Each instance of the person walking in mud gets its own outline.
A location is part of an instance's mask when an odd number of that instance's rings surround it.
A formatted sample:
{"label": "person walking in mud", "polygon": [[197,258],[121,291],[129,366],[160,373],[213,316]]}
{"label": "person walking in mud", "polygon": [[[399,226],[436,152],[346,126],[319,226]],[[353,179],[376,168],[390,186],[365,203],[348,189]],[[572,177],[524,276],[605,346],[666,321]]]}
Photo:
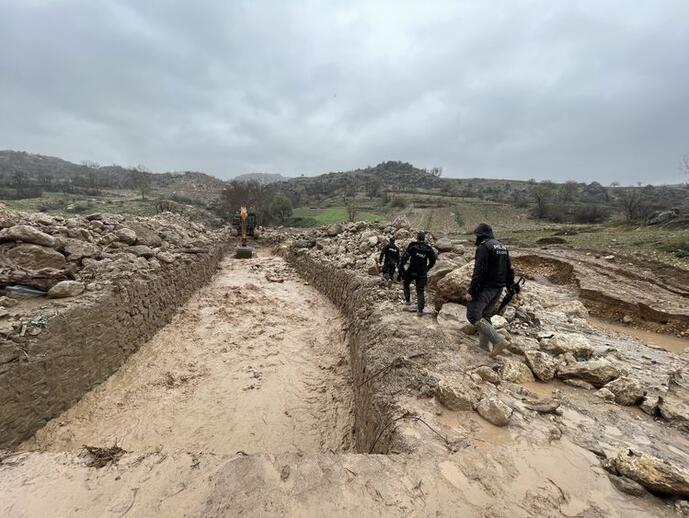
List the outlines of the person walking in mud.
{"label": "person walking in mud", "polygon": [[[479,346],[489,351],[491,356],[496,356],[508,345],[504,337],[499,334],[490,322],[490,318],[493,314],[500,299],[503,288],[514,286],[514,272],[506,246],[496,239],[490,225],[481,222],[473,232],[476,237],[475,263],[472,278],[467,295],[467,320],[479,330]],[[493,348],[489,350],[489,344],[493,344]]]}
{"label": "person walking in mud", "polygon": [[380,253],[379,259],[378,263],[383,265],[382,270],[384,279],[390,283],[394,278],[395,271],[400,260],[400,253],[399,249],[395,243],[394,237],[390,237],[387,244],[383,248]]}
{"label": "person walking in mud", "polygon": [[[411,304],[410,295],[410,286],[413,281],[415,283],[417,298],[417,315],[422,317],[425,304],[425,287],[427,280],[427,273],[434,265],[436,261],[436,255],[432,248],[425,241],[425,233],[420,231],[417,235],[417,239],[409,244],[400,261],[398,278],[403,278],[403,291],[406,306]],[[405,271],[404,267],[409,261],[409,268]]]}

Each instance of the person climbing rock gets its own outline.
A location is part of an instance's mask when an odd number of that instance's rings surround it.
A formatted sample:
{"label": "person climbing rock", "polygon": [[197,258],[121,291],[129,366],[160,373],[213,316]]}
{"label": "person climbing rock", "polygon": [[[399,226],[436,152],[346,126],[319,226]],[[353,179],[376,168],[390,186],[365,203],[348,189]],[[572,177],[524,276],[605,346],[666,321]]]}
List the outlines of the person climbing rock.
{"label": "person climbing rock", "polygon": [[398,264],[400,259],[400,253],[399,249],[395,243],[394,237],[390,237],[387,244],[381,250],[378,263],[383,265],[382,271],[383,273],[383,277],[388,281],[392,281]]}
{"label": "person climbing rock", "polygon": [[[417,297],[417,315],[422,316],[425,305],[425,287],[427,279],[427,273],[434,265],[436,261],[436,255],[432,248],[425,241],[425,232],[419,232],[416,237],[416,241],[414,241],[409,244],[400,261],[399,276],[403,278],[403,288],[405,304],[410,305],[410,287],[412,280],[415,284]],[[408,260],[409,268],[405,270],[404,268]]]}
{"label": "person climbing rock", "polygon": [[[505,338],[501,336],[491,324],[490,318],[494,313],[504,287],[514,285],[514,271],[512,267],[507,247],[495,238],[491,226],[481,222],[473,232],[476,237],[475,263],[472,277],[467,296],[467,319],[471,324],[476,326],[479,332],[479,346],[489,351],[491,356],[499,354],[507,345]],[[493,349],[489,349],[489,344],[493,344]]]}

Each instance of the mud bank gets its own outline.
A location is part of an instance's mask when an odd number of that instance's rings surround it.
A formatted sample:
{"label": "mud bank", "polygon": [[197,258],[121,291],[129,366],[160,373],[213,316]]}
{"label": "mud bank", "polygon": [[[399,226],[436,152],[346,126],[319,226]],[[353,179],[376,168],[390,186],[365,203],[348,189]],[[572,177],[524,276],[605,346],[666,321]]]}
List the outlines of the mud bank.
{"label": "mud bank", "polygon": [[122,365],[126,359],[168,322],[174,314],[193,292],[210,280],[225,252],[226,244],[219,241],[203,252],[184,255],[172,264],[146,279],[133,277],[129,282],[114,284],[76,303],[54,308],[37,337],[28,333],[3,339],[3,353],[10,354],[9,361],[0,364],[0,447],[12,447],[29,437],[49,420],[69,408],[88,391],[106,379]]}
{"label": "mud bank", "polygon": [[299,274],[339,307],[346,320],[354,391],[355,435],[356,451],[363,453],[398,453],[410,450],[404,437],[397,433],[399,422],[404,419],[404,411],[397,406],[399,391],[433,396],[437,380],[414,360],[422,360],[424,365],[433,365],[438,349],[451,348],[441,331],[430,319],[421,323],[410,313],[400,313],[399,309],[377,304],[388,299],[390,293],[380,289],[379,278],[364,277],[351,270],[345,270],[313,259],[301,249],[284,246],[278,250]]}

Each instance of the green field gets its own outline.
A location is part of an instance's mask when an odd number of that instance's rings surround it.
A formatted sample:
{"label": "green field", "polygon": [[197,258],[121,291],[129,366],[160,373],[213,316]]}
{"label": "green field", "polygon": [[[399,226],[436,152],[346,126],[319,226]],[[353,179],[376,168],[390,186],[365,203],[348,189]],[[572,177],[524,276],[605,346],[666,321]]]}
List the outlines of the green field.
{"label": "green field", "polygon": [[3,200],[2,203],[12,209],[20,211],[41,212],[64,216],[102,212],[118,213],[145,216],[156,214],[155,201],[150,199],[142,200],[132,191],[107,191],[98,196],[90,196],[77,194],[56,192],[45,192],[41,197],[16,200]]}
{"label": "green field", "polygon": [[[300,207],[293,210],[293,218],[313,219],[317,225],[327,225],[337,223],[348,222],[347,210],[343,207],[334,207],[323,209]],[[364,210],[356,212],[355,221],[361,221],[380,222],[384,221],[389,217],[383,212],[374,212]]]}

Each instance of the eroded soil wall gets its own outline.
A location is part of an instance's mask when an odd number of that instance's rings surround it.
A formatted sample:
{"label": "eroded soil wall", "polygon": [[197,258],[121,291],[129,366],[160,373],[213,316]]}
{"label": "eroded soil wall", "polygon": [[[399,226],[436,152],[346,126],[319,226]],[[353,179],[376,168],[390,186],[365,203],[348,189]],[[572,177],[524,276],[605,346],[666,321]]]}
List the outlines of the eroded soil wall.
{"label": "eroded soil wall", "polygon": [[96,298],[69,306],[50,319],[46,327],[36,336],[17,336],[1,341],[2,353],[13,359],[0,365],[0,447],[12,447],[29,437],[49,420],[72,406],[82,395],[116,371],[128,357],[170,320],[180,305],[185,302],[194,291],[210,280],[225,252],[225,245],[219,242],[206,253],[184,255],[159,274],[147,280],[135,280],[127,284],[113,287]]}
{"label": "eroded soil wall", "polygon": [[339,269],[326,263],[315,261],[307,255],[296,250],[291,250],[286,255],[287,260],[303,278],[331,300],[343,313],[348,327],[347,336],[351,360],[352,379],[354,391],[355,437],[356,450],[363,453],[388,453],[395,434],[386,433],[393,416],[390,397],[378,390],[378,384],[389,364],[387,356],[371,349],[380,342],[376,330],[380,321],[369,298],[371,292],[376,289],[377,279],[369,279],[357,275],[351,271]]}

